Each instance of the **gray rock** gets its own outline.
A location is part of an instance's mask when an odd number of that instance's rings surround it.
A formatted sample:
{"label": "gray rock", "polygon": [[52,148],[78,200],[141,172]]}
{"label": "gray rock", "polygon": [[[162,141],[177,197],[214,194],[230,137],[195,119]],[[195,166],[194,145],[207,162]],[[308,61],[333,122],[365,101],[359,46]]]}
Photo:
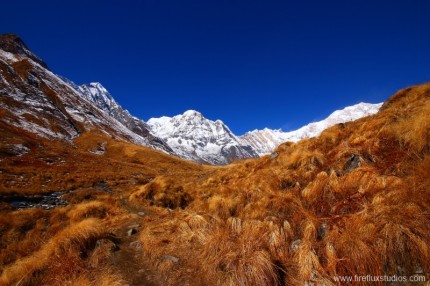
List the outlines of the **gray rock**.
{"label": "gray rock", "polygon": [[344,165],[343,168],[343,173],[348,173],[359,167],[363,161],[362,157],[358,155],[353,154]]}
{"label": "gray rock", "polygon": [[291,246],[292,251],[295,252],[298,248],[301,243],[301,239],[298,239],[294,241]]}
{"label": "gray rock", "polygon": [[101,155],[105,154],[106,150],[106,146],[107,142],[102,142],[104,143],[98,143],[97,148],[89,150],[89,152],[97,155]]}
{"label": "gray rock", "polygon": [[38,207],[49,210],[56,207],[60,207],[68,205],[68,202],[62,198],[62,195],[67,193],[70,191],[59,191],[57,192],[53,192],[41,195],[26,195],[22,196],[16,195],[4,195],[0,198],[0,202],[4,202],[9,203],[14,207],[18,209],[22,209],[29,208]]}
{"label": "gray rock", "polygon": [[139,250],[139,252],[142,248],[142,245],[140,241],[138,240],[131,242],[129,246],[132,248],[136,249],[134,250]]}
{"label": "gray rock", "polygon": [[130,236],[135,234],[139,231],[136,230],[138,229],[132,228],[127,231],[127,235]]}
{"label": "gray rock", "polygon": [[270,159],[274,159],[278,157],[278,153],[276,152],[274,152],[270,154]]}
{"label": "gray rock", "polygon": [[174,256],[168,255],[163,255],[161,259],[165,261],[168,260],[172,261],[173,263],[177,263],[179,262],[179,258],[178,258]]}
{"label": "gray rock", "polygon": [[327,229],[327,224],[325,223],[323,223],[318,227],[317,232],[317,238],[318,240],[322,240],[325,237]]}

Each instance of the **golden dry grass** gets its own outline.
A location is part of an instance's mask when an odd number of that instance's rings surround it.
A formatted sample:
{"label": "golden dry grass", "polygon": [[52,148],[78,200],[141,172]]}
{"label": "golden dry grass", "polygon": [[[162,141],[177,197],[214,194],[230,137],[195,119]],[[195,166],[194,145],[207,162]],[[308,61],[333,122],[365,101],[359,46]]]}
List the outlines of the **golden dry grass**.
{"label": "golden dry grass", "polygon": [[[85,133],[70,146],[55,141],[50,145],[29,135],[13,136],[15,130],[7,129],[6,137],[31,146],[32,152],[21,157],[5,156],[2,162],[0,183],[3,193],[33,193],[73,189],[67,196],[73,205],[48,211],[38,210],[14,211],[3,203],[0,218],[0,281],[4,284],[34,285],[42,281],[52,285],[64,280],[71,285],[118,285],[132,281],[120,274],[126,271],[113,262],[110,239],[111,233],[120,236],[125,223],[131,220],[142,225],[135,239],[141,244],[140,256],[150,270],[147,278],[155,285],[302,285],[307,282],[316,285],[340,285],[334,282],[334,275],[425,275],[429,280],[430,266],[430,153],[429,144],[430,84],[404,89],[389,99],[378,114],[326,130],[318,138],[283,144],[276,149],[278,156],[239,161],[224,167],[205,166],[188,162],[142,147],[137,146],[93,132]],[[100,156],[88,152],[102,142],[106,142],[106,154]],[[47,264],[54,265],[53,270],[48,269]]]}
{"label": "golden dry grass", "polygon": [[[88,270],[87,266],[81,258],[88,251],[94,250],[95,244],[98,240],[106,238],[110,235],[103,227],[99,221],[95,219],[87,219],[72,225],[59,232],[50,239],[49,242],[41,246],[41,248],[30,256],[21,259],[17,261],[12,265],[5,268],[0,279],[0,284],[5,285],[13,285],[11,284],[24,285],[34,284],[38,281],[55,285],[61,285],[70,279],[73,281],[83,270]],[[92,276],[100,270],[105,273],[100,264],[97,264],[98,267],[93,269]]]}

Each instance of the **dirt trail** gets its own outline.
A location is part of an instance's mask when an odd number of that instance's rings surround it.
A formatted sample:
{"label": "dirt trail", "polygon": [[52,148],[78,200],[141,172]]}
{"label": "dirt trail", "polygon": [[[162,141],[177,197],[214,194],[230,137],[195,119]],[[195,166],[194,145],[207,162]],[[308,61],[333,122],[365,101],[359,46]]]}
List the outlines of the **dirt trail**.
{"label": "dirt trail", "polygon": [[144,228],[142,219],[144,215],[154,215],[146,210],[141,210],[130,207],[126,202],[124,202],[125,208],[133,214],[128,220],[124,222],[117,234],[120,241],[117,245],[119,249],[112,253],[111,260],[112,265],[122,276],[127,281],[126,285],[133,286],[157,286],[162,285],[158,276],[151,266],[151,263],[142,250],[139,238],[139,234]]}

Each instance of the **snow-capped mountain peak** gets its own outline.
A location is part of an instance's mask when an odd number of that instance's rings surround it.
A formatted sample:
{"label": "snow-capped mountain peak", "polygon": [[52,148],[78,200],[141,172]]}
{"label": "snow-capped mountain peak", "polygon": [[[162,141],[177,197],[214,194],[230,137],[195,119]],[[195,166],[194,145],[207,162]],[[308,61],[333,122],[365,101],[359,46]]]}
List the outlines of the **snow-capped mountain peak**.
{"label": "snow-capped mountain peak", "polygon": [[277,146],[284,142],[289,141],[296,142],[302,139],[318,136],[324,130],[336,124],[355,120],[365,116],[373,114],[378,111],[382,104],[359,103],[336,111],[329,115],[326,119],[316,122],[311,123],[295,131],[285,132],[280,129],[274,130],[267,128],[260,130],[254,130],[238,137],[220,120],[213,121],[206,118],[199,112],[194,110],[187,110],[182,114],[171,117],[150,118],[147,123],[154,135],[163,139],[180,156],[187,159],[215,164],[225,164],[230,162],[235,159],[247,158],[265,155],[272,152]]}
{"label": "snow-capped mountain peak", "polygon": [[182,116],[187,117],[197,117],[201,118],[203,117],[201,113],[195,110],[189,110],[185,111],[182,115]]}
{"label": "snow-capped mountain peak", "polygon": [[18,60],[15,55],[19,56],[26,57],[46,69],[48,69],[47,64],[29,50],[25,43],[23,42],[21,38],[14,34],[2,34],[0,41],[0,50],[1,50],[9,54],[10,59]]}
{"label": "snow-capped mountain peak", "polygon": [[196,161],[215,164],[226,164],[236,159],[255,157],[258,155],[249,146],[241,144],[238,139],[224,123],[220,120],[213,121],[206,118],[199,112],[194,110],[188,110],[182,114],[171,117],[150,118],[147,123],[150,127],[153,134],[165,140],[170,147],[178,154],[182,157]]}
{"label": "snow-capped mountain peak", "polygon": [[173,153],[164,141],[156,137],[150,132],[149,127],[144,121],[131,115],[128,110],[122,108],[102,84],[98,82],[94,82],[78,86],[74,85],[75,89],[86,99],[92,103],[104,112],[118,121],[129,130],[138,135],[145,138],[149,141],[148,145],[160,150],[166,151],[170,153]]}
{"label": "snow-capped mountain peak", "polygon": [[119,106],[110,94],[102,84],[98,82],[93,82],[89,84],[84,84],[78,87],[78,89],[84,97],[88,100],[92,102],[97,103],[98,107],[104,110],[109,112],[113,110]]}

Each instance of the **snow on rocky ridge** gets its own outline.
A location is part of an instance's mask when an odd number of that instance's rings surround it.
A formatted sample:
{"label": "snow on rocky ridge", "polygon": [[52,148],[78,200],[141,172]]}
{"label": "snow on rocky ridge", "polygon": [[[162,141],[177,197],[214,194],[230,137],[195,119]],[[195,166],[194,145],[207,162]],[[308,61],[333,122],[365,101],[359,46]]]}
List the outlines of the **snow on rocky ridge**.
{"label": "snow on rocky ridge", "polygon": [[182,114],[172,117],[151,118],[147,123],[155,135],[165,140],[170,147],[180,156],[198,162],[216,164],[226,164],[234,160],[248,158],[257,157],[257,153],[248,145],[243,145],[225,124],[220,120],[213,121],[205,118],[199,112],[192,110],[188,110]]}
{"label": "snow on rocky ridge", "polygon": [[78,89],[83,96],[109,115],[113,117],[137,134],[147,134],[146,129],[150,131],[155,138],[160,138],[162,142],[171,148],[175,154],[182,158],[198,162],[219,165],[227,164],[234,160],[262,156],[270,153],[281,143],[289,141],[296,142],[302,139],[318,136],[325,129],[337,124],[355,120],[376,113],[383,104],[360,103],[334,112],[324,120],[311,123],[295,131],[285,132],[281,130],[264,129],[251,131],[241,136],[237,136],[220,120],[213,121],[206,118],[198,111],[188,110],[182,114],[171,117],[150,118],[146,123],[130,114],[120,106],[99,82],[79,86]]}
{"label": "snow on rocky ridge", "polygon": [[334,112],[324,120],[311,123],[295,131],[285,132],[281,130],[264,129],[251,131],[241,136],[237,136],[220,120],[213,121],[205,118],[199,111],[189,110],[182,114],[171,117],[152,118],[145,122],[131,115],[128,111],[123,109],[100,83],[92,83],[75,87],[83,97],[90,101],[107,114],[113,117],[129,129],[142,136],[147,137],[149,129],[154,138],[159,138],[161,144],[167,145],[177,155],[182,158],[198,162],[219,165],[227,164],[234,160],[262,156],[270,153],[283,142],[291,141],[296,142],[302,139],[318,136],[325,129],[337,124],[355,120],[376,113],[383,104],[360,103]]}
{"label": "snow on rocky ridge", "polygon": [[169,147],[159,139],[154,137],[148,129],[138,132],[143,125],[135,124],[131,119],[129,125],[116,119],[113,112],[111,114],[100,108],[91,100],[84,96],[84,92],[76,89],[76,85],[70,81],[54,74],[48,69],[46,64],[28,50],[20,38],[11,34],[0,35],[0,108],[4,109],[8,115],[1,118],[6,124],[22,129],[42,137],[60,139],[71,140],[77,137],[86,130],[96,129],[107,134],[138,144],[148,146],[169,153],[173,153]]}
{"label": "snow on rocky ridge", "polygon": [[157,137],[153,136],[148,125],[142,120],[133,116],[126,110],[121,107],[115,100],[103,85],[97,82],[94,82],[89,84],[84,84],[80,86],[75,85],[75,89],[86,99],[91,102],[105,113],[120,122],[121,124],[134,133],[140,136],[148,139],[148,146],[161,150],[167,151],[173,155],[173,151],[164,141]]}
{"label": "snow on rocky ridge", "polygon": [[335,111],[325,119],[320,121],[311,123],[296,130],[295,131],[285,132],[281,130],[274,130],[266,128],[262,130],[254,130],[246,133],[239,137],[239,141],[250,146],[261,156],[271,153],[276,147],[282,143],[287,141],[296,142],[306,138],[316,137],[322,133],[322,131],[337,124],[356,120],[363,117],[377,113],[383,103],[374,104],[366,103],[358,103],[358,104],[344,108],[344,109]]}

